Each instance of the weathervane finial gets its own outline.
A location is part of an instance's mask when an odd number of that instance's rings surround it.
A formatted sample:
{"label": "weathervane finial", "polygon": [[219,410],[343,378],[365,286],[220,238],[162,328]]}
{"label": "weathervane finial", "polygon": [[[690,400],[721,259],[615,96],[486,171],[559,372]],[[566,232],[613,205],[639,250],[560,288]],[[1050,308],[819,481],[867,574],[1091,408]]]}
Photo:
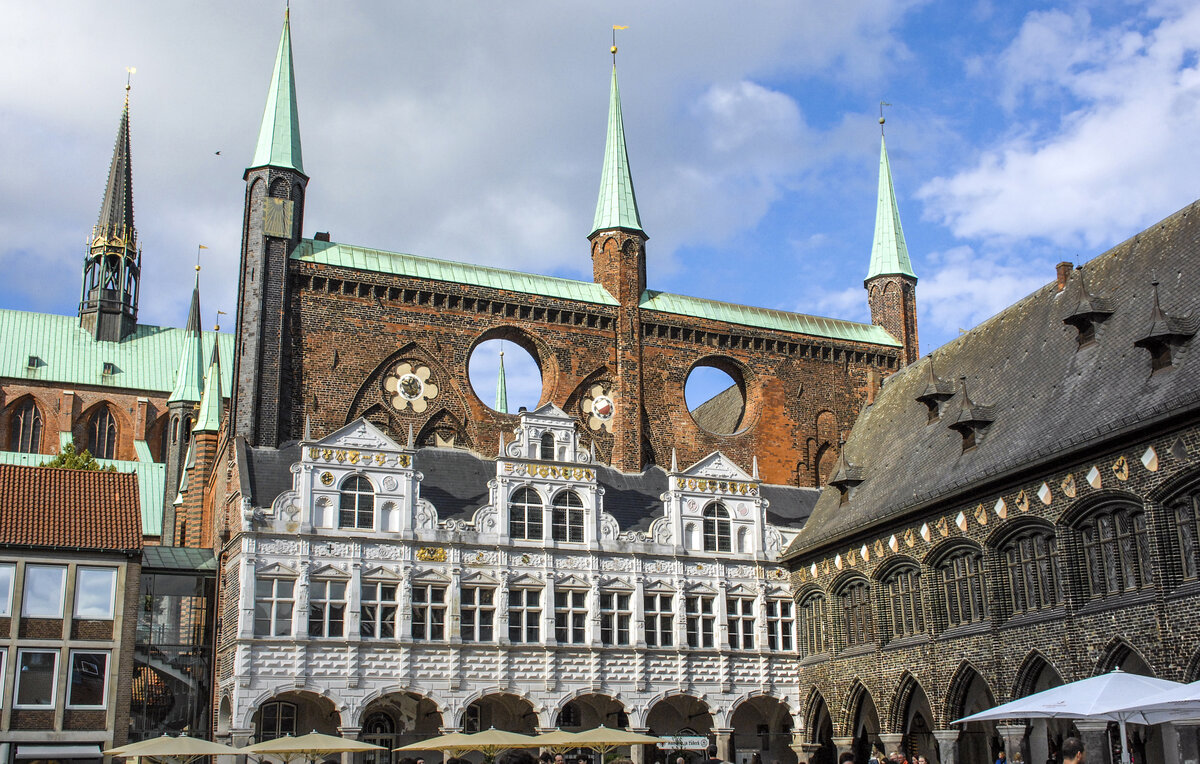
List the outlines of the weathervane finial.
{"label": "weathervane finial", "polygon": [[616,65],[616,55],[618,50],[615,39],[615,32],[618,30],[624,30],[628,28],[628,26],[614,25],[612,27],[612,45],[610,51],[613,57],[613,64]]}
{"label": "weathervane finial", "polygon": [[881,135],[885,134],[884,133],[884,129],[885,119],[883,110],[885,106],[891,106],[891,104],[881,100],[879,105],[880,107],[880,115],[878,120],[881,130]]}
{"label": "weathervane finial", "polygon": [[126,91],[125,98],[125,106],[128,107],[129,101],[129,95],[131,88],[131,80],[132,74],[136,73],[136,67],[126,67],[125,69],[127,73],[127,80],[125,90]]}

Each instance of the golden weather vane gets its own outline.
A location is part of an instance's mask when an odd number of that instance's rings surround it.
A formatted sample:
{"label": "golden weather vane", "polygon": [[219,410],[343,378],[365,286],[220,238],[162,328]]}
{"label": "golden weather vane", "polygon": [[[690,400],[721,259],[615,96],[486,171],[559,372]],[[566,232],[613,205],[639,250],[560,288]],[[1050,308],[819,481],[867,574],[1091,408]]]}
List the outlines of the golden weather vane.
{"label": "golden weather vane", "polygon": [[616,25],[612,25],[612,45],[610,50],[613,56],[614,67],[616,62],[616,55],[618,50],[615,39],[615,32],[618,30],[624,30],[628,29],[628,26]]}
{"label": "golden weather vane", "polygon": [[879,120],[879,124],[881,128],[881,135],[883,134],[885,119],[883,110],[885,106],[891,107],[891,104],[881,100],[879,104],[880,114]]}
{"label": "golden weather vane", "polygon": [[209,248],[205,245],[199,244],[197,250],[196,262],[195,269],[198,273],[201,269],[200,260],[200,251],[204,250]]}

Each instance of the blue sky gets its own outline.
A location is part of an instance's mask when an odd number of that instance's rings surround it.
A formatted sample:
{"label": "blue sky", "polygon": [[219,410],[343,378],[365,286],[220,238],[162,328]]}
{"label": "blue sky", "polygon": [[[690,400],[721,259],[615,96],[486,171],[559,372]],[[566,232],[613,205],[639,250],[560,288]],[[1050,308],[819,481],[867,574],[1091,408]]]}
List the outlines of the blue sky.
{"label": "blue sky", "polygon": [[[651,288],[856,320],[868,320],[863,283],[872,237],[878,157],[878,103],[887,100],[887,139],[906,238],[917,271],[921,348],[926,353],[1053,278],[1056,261],[1083,262],[1200,197],[1200,9],[1195,3],[803,2],[574,3],[372,2],[320,3],[298,0],[291,6],[305,166],[311,176],[304,229],[356,244],[584,279],[592,276],[587,245],[603,152],[612,24],[621,24],[619,67],[629,154],[648,246]],[[0,174],[0,307],[74,313],[84,242],[98,210],[123,94],[125,66],[137,66],[132,101],[136,217],[144,251],[143,322],[182,325],[197,244],[205,244],[202,296],[206,325],[234,307],[244,167],[252,153],[281,22],[281,4],[257,2],[79,4],[53,1],[12,5],[0,34],[7,61],[0,96],[6,170]],[[534,383],[508,357],[513,408]]]}

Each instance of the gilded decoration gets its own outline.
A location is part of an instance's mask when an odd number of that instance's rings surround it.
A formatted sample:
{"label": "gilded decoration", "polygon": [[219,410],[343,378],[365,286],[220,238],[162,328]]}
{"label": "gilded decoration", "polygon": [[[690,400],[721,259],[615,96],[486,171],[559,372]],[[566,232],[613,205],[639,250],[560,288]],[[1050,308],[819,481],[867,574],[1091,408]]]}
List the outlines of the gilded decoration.
{"label": "gilded decoration", "polygon": [[331,472],[325,471],[320,476],[320,480],[323,485],[328,486],[332,485],[334,481],[334,477]]}
{"label": "gilded decoration", "polygon": [[431,372],[428,366],[419,364],[414,361],[401,361],[384,380],[384,389],[390,395],[389,402],[397,411],[407,411],[410,405],[414,413],[423,413],[428,407],[428,402],[438,396],[438,386],[430,381]]}
{"label": "gilded decoration", "polygon": [[1127,481],[1129,477],[1129,467],[1128,460],[1122,455],[1116,460],[1112,466],[1113,471],[1118,480],[1123,481]]}
{"label": "gilded decoration", "polygon": [[418,561],[427,562],[447,562],[447,553],[445,548],[439,547],[420,547],[415,554]]}

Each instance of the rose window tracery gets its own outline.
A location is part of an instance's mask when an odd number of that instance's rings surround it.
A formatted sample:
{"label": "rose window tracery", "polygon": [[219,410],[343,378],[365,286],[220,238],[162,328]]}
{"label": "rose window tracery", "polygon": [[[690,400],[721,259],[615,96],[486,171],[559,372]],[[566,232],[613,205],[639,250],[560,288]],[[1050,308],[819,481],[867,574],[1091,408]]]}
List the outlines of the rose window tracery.
{"label": "rose window tracery", "polygon": [[431,371],[429,367],[408,360],[399,363],[385,379],[384,388],[389,395],[389,404],[398,411],[405,411],[411,406],[413,412],[422,414],[428,407],[428,402],[438,396],[438,386],[430,381]]}
{"label": "rose window tracery", "polygon": [[596,431],[612,432],[612,424],[616,406],[615,397],[610,387],[603,383],[598,383],[591,386],[584,397],[581,406],[589,429]]}

